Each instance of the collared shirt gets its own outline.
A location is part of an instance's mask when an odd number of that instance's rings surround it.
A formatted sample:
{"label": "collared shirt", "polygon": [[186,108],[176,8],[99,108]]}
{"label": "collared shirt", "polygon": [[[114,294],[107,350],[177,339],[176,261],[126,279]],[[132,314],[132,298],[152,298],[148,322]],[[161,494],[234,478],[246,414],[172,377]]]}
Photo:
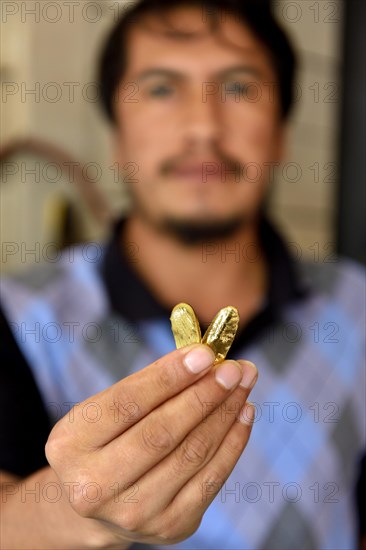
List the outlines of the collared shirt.
{"label": "collared shirt", "polygon": [[[357,461],[364,446],[365,416],[364,392],[365,382],[365,363],[364,270],[354,262],[340,258],[332,262],[294,263],[281,237],[267,221],[263,220],[260,233],[269,271],[270,284],[263,308],[238,335],[230,352],[232,358],[244,357],[255,362],[259,371],[259,380],[251,395],[258,412],[249,444],[221,491],[206,512],[196,534],[174,547],[186,549],[298,548],[300,543],[303,548],[351,548],[355,546],[355,526],[352,489]],[[122,378],[143,368],[175,347],[168,314],[139,278],[117,241],[124,225],[121,221],[110,244],[91,258],[86,244],[65,252],[60,262],[22,278],[5,280],[1,283],[1,296],[4,313],[2,331],[6,339],[3,345],[2,405],[3,414],[1,438],[0,467],[23,476],[46,464],[43,449],[49,428],[74,405],[108,387]],[[34,437],[37,445],[28,444]]]}
{"label": "collared shirt", "polygon": [[[238,333],[230,351],[238,350],[254,339],[269,326],[279,314],[283,306],[290,301],[301,299],[307,296],[310,290],[310,282],[299,269],[280,236],[271,223],[264,216],[259,226],[259,234],[260,244],[263,249],[269,273],[269,286],[267,294],[264,299],[262,309],[255,314],[242,331]],[[132,322],[155,318],[169,318],[171,311],[163,306],[153,295],[133,269],[135,257],[132,253],[129,259],[121,246],[121,233],[124,229],[125,220],[121,219],[116,225],[102,265],[102,273],[113,309]],[[121,288],[129,288],[129,294],[121,293]]]}

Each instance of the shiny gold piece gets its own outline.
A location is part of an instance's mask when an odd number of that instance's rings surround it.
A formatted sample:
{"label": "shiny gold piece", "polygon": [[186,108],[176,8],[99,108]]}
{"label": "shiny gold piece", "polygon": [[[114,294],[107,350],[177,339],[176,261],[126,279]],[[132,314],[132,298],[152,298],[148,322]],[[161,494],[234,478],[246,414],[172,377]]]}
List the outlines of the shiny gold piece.
{"label": "shiny gold piece", "polygon": [[202,343],[211,347],[215,354],[216,358],[213,365],[215,365],[224,360],[231,346],[236,334],[239,322],[239,315],[237,309],[232,306],[225,307],[219,311],[216,315],[202,338],[199,324],[193,309],[189,304],[181,303],[175,306],[170,317],[174,338],[178,349],[184,346],[196,343]]}
{"label": "shiny gold piece", "polygon": [[202,343],[209,345],[214,352],[216,357],[214,365],[224,360],[234,340],[237,330],[239,322],[239,315],[237,309],[231,305],[220,310],[216,315],[206,331],[202,339]]}
{"label": "shiny gold piece", "polygon": [[177,349],[178,349],[184,346],[201,342],[201,332],[199,323],[193,309],[190,305],[183,303],[178,303],[173,309],[170,318],[174,337]]}

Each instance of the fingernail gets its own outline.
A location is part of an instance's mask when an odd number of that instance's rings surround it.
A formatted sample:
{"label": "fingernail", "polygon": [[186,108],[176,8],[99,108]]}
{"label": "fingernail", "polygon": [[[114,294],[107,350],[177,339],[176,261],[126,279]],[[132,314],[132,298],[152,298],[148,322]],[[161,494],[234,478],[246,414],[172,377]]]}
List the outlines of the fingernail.
{"label": "fingernail", "polygon": [[223,362],[222,364],[218,366],[215,372],[216,381],[222,386],[226,389],[232,389],[238,384],[242,377],[242,368],[237,362],[232,360],[228,360]]}
{"label": "fingernail", "polygon": [[183,362],[189,371],[195,374],[197,374],[203,371],[209,367],[213,365],[215,359],[215,355],[213,351],[208,346],[204,345],[197,345],[197,347],[192,350],[184,357]]}
{"label": "fingernail", "polygon": [[253,404],[249,402],[247,402],[242,409],[239,414],[239,418],[240,422],[249,426],[253,424],[255,417],[255,408]]}
{"label": "fingernail", "polygon": [[237,360],[242,365],[243,369],[243,373],[240,385],[246,389],[251,390],[254,385],[258,376],[258,371],[254,363],[250,361],[244,360]]}

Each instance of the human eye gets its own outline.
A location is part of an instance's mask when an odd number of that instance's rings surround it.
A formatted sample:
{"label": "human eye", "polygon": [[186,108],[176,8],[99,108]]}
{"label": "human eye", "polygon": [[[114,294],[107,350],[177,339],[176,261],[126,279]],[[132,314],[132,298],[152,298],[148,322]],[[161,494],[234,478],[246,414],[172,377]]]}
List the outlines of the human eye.
{"label": "human eye", "polygon": [[244,96],[246,94],[248,87],[246,83],[238,81],[232,81],[234,82],[229,82],[225,84],[225,90],[232,93],[239,94]]}
{"label": "human eye", "polygon": [[150,96],[154,98],[162,98],[170,96],[174,93],[174,91],[173,87],[166,84],[157,84],[159,85],[151,86],[148,91],[149,95]]}

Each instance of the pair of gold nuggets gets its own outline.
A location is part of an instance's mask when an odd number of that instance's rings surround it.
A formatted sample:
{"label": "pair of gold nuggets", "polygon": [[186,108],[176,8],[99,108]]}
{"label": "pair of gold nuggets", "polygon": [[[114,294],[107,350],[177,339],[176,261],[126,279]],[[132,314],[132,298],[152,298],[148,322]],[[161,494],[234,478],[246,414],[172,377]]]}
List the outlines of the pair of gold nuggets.
{"label": "pair of gold nuggets", "polygon": [[170,318],[175,342],[178,349],[184,346],[197,343],[202,343],[207,345],[214,351],[215,355],[214,366],[224,360],[231,346],[236,334],[239,322],[239,315],[237,309],[232,306],[225,307],[218,312],[210,324],[203,337],[201,337],[201,332],[198,320],[192,307],[185,303],[179,303],[173,309]]}

